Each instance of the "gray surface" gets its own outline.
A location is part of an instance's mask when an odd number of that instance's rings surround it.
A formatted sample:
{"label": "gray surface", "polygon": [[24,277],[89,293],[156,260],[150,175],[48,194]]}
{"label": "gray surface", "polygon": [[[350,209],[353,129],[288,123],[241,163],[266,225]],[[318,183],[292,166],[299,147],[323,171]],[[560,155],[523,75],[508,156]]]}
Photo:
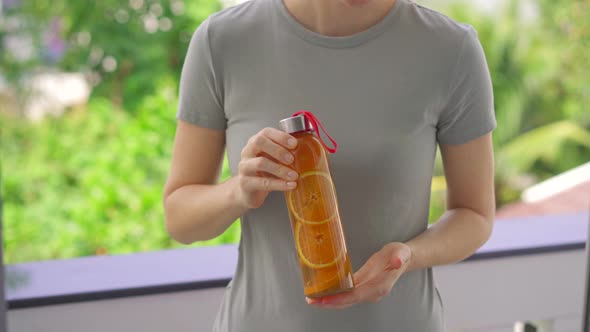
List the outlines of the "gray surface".
{"label": "gray surface", "polygon": [[[241,151],[250,137],[268,125],[277,128],[280,120],[302,109],[314,112],[338,143],[339,151],[330,158],[353,268],[357,269],[388,242],[410,240],[427,228],[431,179],[437,143],[461,144],[490,132],[495,126],[491,83],[483,51],[474,30],[406,0],[400,0],[383,20],[366,31],[347,37],[327,37],[309,31],[292,18],[280,0],[254,0],[216,14],[200,26],[191,41],[182,75],[178,118],[196,125],[225,131],[230,169],[236,173]],[[443,329],[442,306],[430,269],[406,273],[381,303],[356,306],[343,311],[329,311],[312,308],[305,303],[301,278],[283,193],[271,193],[261,207],[245,214],[242,219],[242,238],[236,273],[221,309],[216,331],[360,331],[439,331]]]}

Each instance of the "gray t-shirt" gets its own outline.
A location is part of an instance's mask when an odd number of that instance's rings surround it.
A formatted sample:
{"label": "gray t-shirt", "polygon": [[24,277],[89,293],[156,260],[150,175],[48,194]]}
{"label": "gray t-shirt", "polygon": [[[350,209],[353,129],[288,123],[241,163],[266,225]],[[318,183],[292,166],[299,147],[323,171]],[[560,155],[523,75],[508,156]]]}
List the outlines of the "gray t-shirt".
{"label": "gray t-shirt", "polygon": [[[495,128],[492,86],[484,54],[474,29],[407,0],[399,0],[383,20],[364,32],[345,37],[327,37],[308,30],[291,16],[281,0],[254,0],[225,10],[209,17],[194,33],[182,74],[178,119],[212,129],[225,130],[231,173],[236,174],[241,151],[250,137],[266,126],[277,127],[280,120],[301,109],[313,111],[340,145],[330,161],[353,267],[356,271],[373,254],[392,241],[407,241],[427,229],[431,179],[437,144],[461,144],[486,134]],[[380,331],[421,332],[443,331],[444,327],[442,304],[430,269],[406,273],[382,301],[375,304],[360,304],[344,310],[319,309],[306,304],[284,194],[274,191],[261,207],[250,211],[241,218],[242,234],[235,277],[228,287],[214,327],[215,331],[249,332]]]}

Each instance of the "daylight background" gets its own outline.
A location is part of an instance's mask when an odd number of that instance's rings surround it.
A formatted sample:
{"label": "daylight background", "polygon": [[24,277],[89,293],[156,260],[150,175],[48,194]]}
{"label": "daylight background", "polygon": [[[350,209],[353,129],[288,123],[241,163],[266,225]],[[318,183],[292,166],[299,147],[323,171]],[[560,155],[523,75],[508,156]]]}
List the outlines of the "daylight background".
{"label": "daylight background", "polygon": [[[174,130],[179,75],[189,40],[196,27],[210,14],[230,4],[209,0],[128,0],[74,1],[0,0],[0,162],[4,233],[5,262],[13,263],[94,255],[120,254],[178,247],[164,231],[161,194],[169,164]],[[524,190],[537,183],[590,161],[590,2],[581,0],[488,1],[419,1],[476,28],[485,50],[494,83],[498,127],[494,135],[497,165],[496,184],[498,208],[519,201]],[[431,222],[443,212],[445,187],[441,164],[438,160],[432,189]],[[212,245],[239,242],[239,223],[235,223],[226,233],[216,239],[195,245]],[[230,176],[225,163],[223,177]]]}

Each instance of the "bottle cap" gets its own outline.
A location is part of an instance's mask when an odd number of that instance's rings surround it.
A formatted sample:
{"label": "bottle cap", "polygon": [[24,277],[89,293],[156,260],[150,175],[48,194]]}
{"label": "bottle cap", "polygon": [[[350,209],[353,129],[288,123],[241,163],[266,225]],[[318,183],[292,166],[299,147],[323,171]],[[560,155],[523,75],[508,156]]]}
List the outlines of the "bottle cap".
{"label": "bottle cap", "polygon": [[[302,111],[295,112],[292,117],[286,118],[280,121],[279,125],[282,130],[290,134],[304,131],[315,132],[323,147],[331,153],[336,153],[338,146],[335,140],[327,133],[322,124],[312,112],[301,110]],[[320,129],[330,141],[332,143],[332,147],[327,146],[320,134]]]}
{"label": "bottle cap", "polygon": [[279,126],[281,130],[290,134],[303,131],[314,131],[313,127],[309,120],[303,115],[298,115],[283,119],[279,122]]}

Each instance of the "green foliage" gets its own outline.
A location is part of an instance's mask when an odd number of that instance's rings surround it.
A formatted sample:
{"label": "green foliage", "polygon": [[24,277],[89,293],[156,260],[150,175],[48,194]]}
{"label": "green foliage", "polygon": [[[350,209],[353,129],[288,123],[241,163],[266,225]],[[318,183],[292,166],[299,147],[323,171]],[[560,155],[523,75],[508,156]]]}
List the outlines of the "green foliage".
{"label": "green foliage", "polygon": [[[0,51],[0,74],[19,91],[24,79],[37,70],[48,67],[87,73],[96,83],[90,104],[83,110],[75,110],[60,118],[52,118],[38,124],[30,123],[16,114],[0,113],[0,147],[4,177],[1,188],[4,196],[5,258],[8,263],[109,253],[114,254],[177,247],[164,230],[161,191],[167,173],[175,124],[174,117],[178,79],[184,55],[194,29],[210,14],[221,8],[217,0],[137,0],[123,1],[109,0],[94,2],[57,0],[50,2],[33,0],[20,2],[19,7],[5,7],[6,24],[0,24],[0,38],[17,35],[33,42],[32,57],[28,59],[16,58],[10,50]],[[221,237],[196,245],[204,245],[236,242],[239,238],[239,223],[235,223]],[[226,178],[230,171],[225,163],[223,174]],[[109,60],[117,66],[109,68]]]}
{"label": "green foliage", "polygon": [[551,48],[546,48],[544,44],[537,44],[538,35],[535,25],[526,24],[519,19],[518,3],[512,0],[506,8],[501,8],[499,14],[479,13],[474,11],[463,5],[452,6],[448,11],[449,15],[459,21],[468,22],[476,28],[485,52],[493,83],[495,104],[495,110],[498,126],[494,133],[494,144],[502,145],[525,131],[552,120],[553,114],[543,113],[542,117],[535,116],[538,112],[536,102],[540,97],[539,93],[543,84],[556,74],[557,64]]}
{"label": "green foliage", "polygon": [[[15,87],[28,75],[42,67],[53,67],[68,71],[82,71],[98,79],[90,103],[83,109],[72,110],[59,118],[50,118],[38,123],[30,123],[16,114],[0,113],[0,147],[3,176],[5,260],[9,263],[100,254],[118,254],[178,247],[164,230],[161,193],[168,170],[175,127],[175,111],[178,77],[190,35],[201,21],[220,6],[216,0],[185,1],[181,0],[107,0],[94,2],[57,0],[51,2],[21,1],[23,7],[7,10],[8,18],[16,18],[23,24],[0,24],[0,37],[16,33],[31,36],[34,42],[34,57],[25,61],[13,57],[13,53],[0,49],[0,73]],[[583,0],[539,1],[539,18],[534,21],[523,20],[519,2],[510,0],[499,16],[477,12],[464,4],[441,9],[458,21],[469,22],[478,30],[493,78],[498,127],[494,134],[497,162],[496,190],[499,204],[518,199],[521,188],[517,180],[524,176],[539,180],[546,178],[588,161],[590,154],[590,113],[586,110],[590,102],[590,15],[590,2]],[[429,221],[435,222],[445,210],[445,187],[441,161],[437,158]],[[55,31],[67,44],[62,57],[55,59],[47,55],[46,29],[56,22],[62,27]],[[213,245],[239,242],[241,225],[237,221],[220,237],[195,245]],[[223,180],[231,175],[226,158],[222,174]],[[106,59],[116,60],[115,71],[110,70]],[[167,30],[167,18],[173,25]],[[158,29],[150,30],[155,21]]]}
{"label": "green foliage", "polygon": [[521,135],[502,147],[498,153],[498,164],[503,165],[509,164],[512,170],[522,173],[534,168],[536,162],[542,162],[548,165],[565,163],[565,168],[569,169],[579,165],[580,160],[576,157],[578,154],[573,155],[573,160],[563,160],[564,153],[568,151],[565,146],[573,143],[581,149],[580,151],[590,151],[590,132],[572,121],[560,121],[531,130]]}
{"label": "green foliage", "polygon": [[[164,230],[161,196],[171,157],[171,149],[176,123],[174,117],[176,101],[174,83],[169,81],[158,88],[159,94],[145,97],[135,115],[119,111],[107,99],[94,98],[86,110],[79,110],[61,118],[50,119],[40,124],[35,124],[2,114],[1,148],[5,173],[2,190],[5,201],[4,228],[5,259],[9,263],[100,254],[117,254],[177,247]],[[237,223],[220,238],[198,245],[236,242],[239,238],[239,224]],[[226,164],[224,174],[228,172]]]}
{"label": "green foliage", "polygon": [[[80,71],[88,73],[98,84],[94,91],[95,96],[108,97],[112,102],[131,112],[137,110],[143,96],[153,93],[161,80],[171,79],[178,80],[184,56],[194,29],[211,13],[220,9],[220,3],[215,0],[186,1],[182,0],[139,0],[121,1],[117,0],[83,1],[56,0],[52,1],[33,0],[22,2],[21,6],[7,12],[7,17],[18,19],[22,27],[11,33],[32,36],[36,51],[33,58],[25,62],[10,56],[11,52],[3,52],[4,56],[0,58],[0,64],[12,80],[18,80],[34,66],[45,65],[56,66],[65,71]],[[57,61],[50,56],[51,52],[63,53]],[[60,39],[66,42],[65,49],[61,50]],[[111,66],[116,63],[116,68],[109,68],[109,61]]]}
{"label": "green foliage", "polygon": [[3,192],[5,199],[5,240],[7,262],[96,254],[117,246],[119,252],[148,249],[149,243],[167,246],[171,244],[162,230],[160,203],[162,180],[166,171],[170,142],[174,129],[173,118],[165,114],[169,100],[154,97],[146,99],[141,112],[135,117],[117,110],[106,100],[98,98],[93,100],[86,111],[79,111],[59,119],[51,119],[39,124],[3,119],[16,128],[9,128],[2,133],[13,137],[2,137],[4,158],[4,168],[9,175],[5,177]]}
{"label": "green foliage", "polygon": [[588,161],[590,154],[589,138],[590,118],[586,107],[590,101],[590,63],[588,49],[590,38],[590,18],[587,14],[590,10],[590,3],[583,0],[570,0],[561,2],[543,0],[538,2],[539,16],[535,21],[526,21],[519,1],[508,1],[498,15],[476,12],[461,4],[447,8],[446,13],[459,21],[468,22],[476,28],[485,51],[493,82],[497,128],[493,133],[497,159],[496,166],[496,186],[497,200],[500,205],[517,199],[523,187],[523,176],[538,180],[542,180]]}
{"label": "green foliage", "polygon": [[560,1],[540,0],[541,27],[544,34],[543,43],[548,47],[553,48],[558,55],[559,73],[551,83],[547,90],[555,103],[567,118],[582,123],[587,129],[590,125],[590,114],[588,107],[590,100],[590,48],[590,1],[584,0],[564,0]]}

